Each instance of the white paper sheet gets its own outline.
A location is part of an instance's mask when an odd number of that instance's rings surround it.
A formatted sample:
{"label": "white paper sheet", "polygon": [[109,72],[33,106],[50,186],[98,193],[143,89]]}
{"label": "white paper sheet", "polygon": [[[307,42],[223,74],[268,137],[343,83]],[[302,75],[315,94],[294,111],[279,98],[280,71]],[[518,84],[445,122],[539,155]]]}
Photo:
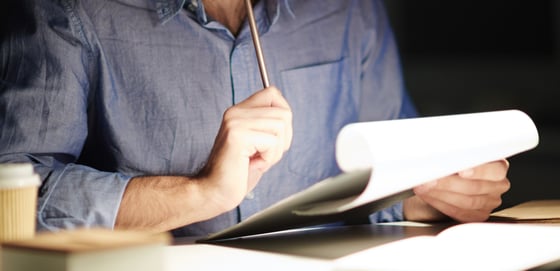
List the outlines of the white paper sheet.
{"label": "white paper sheet", "polygon": [[336,157],[341,169],[348,172],[359,169],[372,168],[372,174],[366,190],[354,201],[340,208],[340,212],[410,188],[428,181],[433,180],[492,161],[503,159],[535,147],[538,143],[538,132],[532,120],[523,112],[516,110],[500,111],[384,121],[356,123],[344,127],[337,138]]}
{"label": "white paper sheet", "polygon": [[420,236],[408,238],[375,247],[340,258],[335,261],[336,270],[431,270],[525,270],[555,261],[560,259],[560,227],[556,226],[529,225],[515,224],[469,223],[454,226],[445,230],[436,236]]}

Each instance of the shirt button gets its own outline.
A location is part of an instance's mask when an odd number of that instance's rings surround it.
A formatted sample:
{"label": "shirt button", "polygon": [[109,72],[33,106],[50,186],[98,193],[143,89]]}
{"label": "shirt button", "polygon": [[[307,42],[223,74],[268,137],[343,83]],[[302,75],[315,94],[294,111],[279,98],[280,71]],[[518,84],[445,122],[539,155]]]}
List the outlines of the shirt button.
{"label": "shirt button", "polygon": [[254,192],[252,191],[250,191],[245,197],[246,199],[251,200],[255,198]]}

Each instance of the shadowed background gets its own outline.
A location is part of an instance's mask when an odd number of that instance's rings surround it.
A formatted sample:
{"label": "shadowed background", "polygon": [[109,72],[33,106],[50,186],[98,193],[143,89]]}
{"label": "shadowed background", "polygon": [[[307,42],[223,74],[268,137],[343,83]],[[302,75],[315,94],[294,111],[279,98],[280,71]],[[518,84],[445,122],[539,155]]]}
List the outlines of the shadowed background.
{"label": "shadowed background", "polygon": [[432,0],[417,1],[385,0],[386,4],[400,48],[406,85],[421,115],[426,116],[519,108],[529,114],[536,123],[540,136],[539,147],[510,159],[511,166],[509,176],[513,188],[504,196],[502,208],[533,199],[560,199],[560,184],[556,170],[560,165],[560,92],[560,1],[550,0],[530,1],[484,0],[460,1]]}

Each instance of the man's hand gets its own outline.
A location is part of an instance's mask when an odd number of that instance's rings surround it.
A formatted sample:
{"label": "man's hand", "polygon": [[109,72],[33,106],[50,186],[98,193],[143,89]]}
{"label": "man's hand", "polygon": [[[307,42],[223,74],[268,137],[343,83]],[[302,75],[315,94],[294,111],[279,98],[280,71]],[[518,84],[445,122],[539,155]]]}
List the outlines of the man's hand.
{"label": "man's hand", "polygon": [[228,109],[224,114],[221,126],[207,164],[203,170],[195,177],[177,176],[140,176],[132,178],[125,191],[120,205],[115,225],[116,228],[156,231],[167,231],[182,226],[212,218],[236,207],[248,192],[253,189],[263,174],[280,159],[291,144],[292,136],[292,114],[287,102],[276,88],[272,87],[258,92],[242,102]]}
{"label": "man's hand", "polygon": [[448,217],[461,222],[468,222],[483,221],[487,219],[492,211],[501,204],[501,195],[510,189],[510,183],[506,176],[510,164],[506,160],[502,160],[489,163],[440,179],[419,186],[414,189],[416,195],[404,201],[403,210],[405,219],[419,221],[430,221],[446,219]]}
{"label": "man's hand", "polygon": [[207,165],[201,173],[200,180],[204,186],[208,198],[220,209],[224,211],[230,210],[239,204],[246,194],[254,188],[264,173],[272,166],[280,160],[284,153],[290,147],[292,138],[292,114],[291,109],[279,90],[274,87],[269,87],[254,94],[242,102],[230,108],[224,113],[223,120]]}

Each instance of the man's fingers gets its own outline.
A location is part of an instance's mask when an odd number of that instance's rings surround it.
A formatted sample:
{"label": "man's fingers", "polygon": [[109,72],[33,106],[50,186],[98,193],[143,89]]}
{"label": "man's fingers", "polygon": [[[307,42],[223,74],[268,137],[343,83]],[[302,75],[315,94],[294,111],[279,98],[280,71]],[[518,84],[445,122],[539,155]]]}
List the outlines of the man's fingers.
{"label": "man's fingers", "polygon": [[273,164],[280,160],[282,156],[282,150],[278,146],[280,145],[279,141],[279,137],[273,135],[269,133],[254,131],[247,134],[246,140],[248,155],[250,159],[250,163],[257,166],[261,169],[267,169]]}
{"label": "man's fingers", "polygon": [[[425,202],[429,206],[435,210],[456,220],[464,222],[475,221],[483,221],[487,219],[492,210],[493,210],[501,205],[501,195],[507,191],[510,187],[510,183],[506,176],[509,165],[506,160],[502,160],[489,163],[467,170],[415,187],[414,191],[418,198]],[[407,206],[413,206],[411,200]],[[435,213],[431,211],[426,213]]]}
{"label": "man's fingers", "polygon": [[223,206],[226,206],[225,210],[229,210],[240,202],[247,192],[253,189],[263,174],[281,159],[285,150],[289,148],[292,138],[292,113],[286,101],[276,88],[267,88],[256,93],[240,103],[225,110],[219,131],[206,166],[201,170],[200,177],[206,179],[208,185],[223,195]]}
{"label": "man's fingers", "polygon": [[471,221],[482,221],[488,218],[490,212],[501,205],[501,195],[509,189],[510,184],[507,178],[500,181],[473,180],[461,178],[459,175],[454,175],[449,177],[432,182],[426,187],[420,186],[414,189],[415,193],[425,202],[440,212],[456,220],[464,222]]}
{"label": "man's fingers", "polygon": [[502,160],[496,161],[485,164],[474,168],[462,171],[458,173],[460,177],[471,179],[477,179],[493,181],[498,181],[502,180],[506,177],[509,166],[509,162],[504,159]]}
{"label": "man's fingers", "polygon": [[282,109],[272,108],[266,108],[244,109],[234,108],[228,109],[228,111],[224,117],[227,120],[226,125],[228,129],[247,129],[264,132],[268,132],[281,138],[282,148],[285,152],[290,147],[292,131],[291,116],[291,112]]}
{"label": "man's fingers", "polygon": [[270,88],[263,89],[255,93],[243,101],[237,104],[238,106],[251,108],[254,107],[275,107],[287,109],[291,109],[288,103],[281,93],[277,88],[273,87],[268,87]]}
{"label": "man's fingers", "polygon": [[464,208],[464,206],[457,206],[443,200],[439,198],[428,196],[421,196],[422,200],[429,204],[431,206],[436,209],[440,212],[453,219],[460,222],[468,222],[483,221],[487,220],[491,211],[495,208],[484,209],[476,209]]}
{"label": "man's fingers", "polygon": [[228,152],[233,155],[232,159],[238,159],[234,157],[240,155],[248,159],[254,159],[258,158],[272,164],[280,160],[283,153],[283,148],[284,144],[282,123],[277,121],[273,122],[265,120],[257,120],[251,123],[240,121],[230,121],[224,131],[227,139],[229,148],[236,149],[239,151]]}
{"label": "man's fingers", "polygon": [[228,121],[236,119],[244,119],[252,122],[256,118],[270,119],[272,122],[276,119],[284,122],[283,136],[283,147],[284,151],[288,150],[291,145],[293,135],[292,118],[292,112],[287,102],[276,88],[270,87],[254,94],[245,100],[235,106],[228,109],[224,115],[224,120]]}
{"label": "man's fingers", "polygon": [[283,108],[292,110],[291,109],[288,102],[282,94],[281,91],[276,88],[276,87],[273,86],[266,89],[268,91],[270,91],[270,95],[272,96],[271,106]]}
{"label": "man's fingers", "polygon": [[501,194],[509,190],[510,186],[510,182],[505,178],[499,181],[491,181],[475,179],[465,179],[457,175],[453,175],[446,178],[430,182],[420,186],[415,189],[415,193],[422,194],[437,190],[443,191],[447,191],[469,195]]}
{"label": "man's fingers", "polygon": [[287,100],[283,96],[281,92],[276,87],[272,86],[260,91],[264,97],[263,100],[268,106],[275,108],[280,108],[284,109],[284,113],[282,115],[287,124],[284,137],[286,140],[283,142],[285,143],[284,150],[288,150],[291,145],[293,135],[292,120],[292,111]]}
{"label": "man's fingers", "polygon": [[426,194],[420,195],[424,200],[429,199],[441,201],[454,206],[461,209],[468,210],[491,210],[497,207],[501,204],[501,199],[500,194],[496,195],[487,194],[483,195],[469,195],[465,194],[439,190],[435,190],[431,192]]}

